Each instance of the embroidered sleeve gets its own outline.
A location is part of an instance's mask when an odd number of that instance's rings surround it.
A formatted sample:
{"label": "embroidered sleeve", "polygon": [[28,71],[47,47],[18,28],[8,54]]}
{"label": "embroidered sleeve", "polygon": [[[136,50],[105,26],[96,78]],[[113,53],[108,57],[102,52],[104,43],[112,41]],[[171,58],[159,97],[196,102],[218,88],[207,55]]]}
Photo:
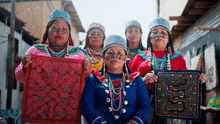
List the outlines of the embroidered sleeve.
{"label": "embroidered sleeve", "polygon": [[136,112],[132,118],[130,119],[132,120],[138,124],[142,124],[146,122],[148,119],[151,113],[150,99],[147,88],[146,88],[145,84],[139,75],[133,82],[136,82],[137,92],[137,108]]}
{"label": "embroidered sleeve", "polygon": [[86,85],[85,85],[82,97],[81,104],[81,113],[85,118],[88,123],[91,124],[91,123],[96,124],[100,124],[105,122],[106,121],[105,119],[101,117],[101,115],[95,108],[95,85],[97,81],[98,81],[94,75],[91,75],[87,81],[86,80]]}

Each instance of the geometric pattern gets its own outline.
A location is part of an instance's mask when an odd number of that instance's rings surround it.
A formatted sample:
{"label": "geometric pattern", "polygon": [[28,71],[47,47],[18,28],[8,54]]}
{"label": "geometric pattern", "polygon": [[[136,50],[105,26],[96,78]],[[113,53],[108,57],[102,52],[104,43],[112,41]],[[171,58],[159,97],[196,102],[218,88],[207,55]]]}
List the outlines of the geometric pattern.
{"label": "geometric pattern", "polygon": [[179,119],[194,120],[198,121],[200,120],[201,112],[201,81],[199,77],[202,72],[203,71],[193,70],[175,70],[175,71],[162,70],[157,73],[158,78],[157,82],[155,82],[154,92],[155,108],[155,113],[156,117],[165,118],[174,118]]}
{"label": "geometric pattern", "polygon": [[24,92],[23,97],[22,112],[22,116],[20,120],[30,122],[38,122],[59,123],[80,123],[81,121],[80,107],[82,91],[83,91],[84,83],[83,60],[78,60],[59,58],[36,56],[32,56],[32,64],[28,67]]}
{"label": "geometric pattern", "polygon": [[21,109],[1,109],[0,112],[0,117],[2,117],[2,121],[0,118],[0,124],[23,124],[25,123],[21,123]]}

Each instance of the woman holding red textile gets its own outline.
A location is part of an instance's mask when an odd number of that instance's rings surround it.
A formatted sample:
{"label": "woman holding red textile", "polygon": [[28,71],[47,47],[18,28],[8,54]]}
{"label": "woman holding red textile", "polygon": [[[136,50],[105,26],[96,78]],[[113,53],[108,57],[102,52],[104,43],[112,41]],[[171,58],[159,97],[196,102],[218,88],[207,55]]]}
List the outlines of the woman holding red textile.
{"label": "woman holding red textile", "polygon": [[[170,26],[169,22],[162,18],[158,18],[156,19],[150,23],[149,28],[150,29],[147,41],[147,50],[143,52],[142,51],[138,51],[138,53],[134,59],[133,60],[129,65],[129,69],[134,72],[136,71],[140,72],[140,75],[143,79],[145,83],[148,90],[151,91],[153,90],[153,84],[156,80],[157,82],[157,77],[154,73],[158,70],[187,70],[186,63],[184,59],[180,54],[179,52],[174,52],[173,46],[173,42],[172,37],[170,33]],[[206,79],[206,75],[201,73],[200,78],[202,81],[202,83],[204,83]],[[156,122],[159,123],[163,123],[161,122]]]}
{"label": "woman holding red textile", "polygon": [[74,47],[74,42],[71,35],[71,19],[68,13],[64,11],[60,10],[54,10],[49,16],[49,20],[45,31],[41,41],[40,40],[40,44],[36,44],[30,48],[28,50],[22,59],[22,61],[19,66],[15,69],[15,76],[18,82],[25,83],[26,70],[27,70],[29,64],[32,63],[31,59],[31,55],[43,56],[48,57],[64,58],[71,59],[80,59],[84,60],[84,66],[85,70],[84,72],[87,78],[89,76],[90,72],[90,66],[89,61],[85,56],[83,52],[78,47]]}
{"label": "woman holding red textile", "polygon": [[148,119],[151,112],[149,95],[144,83],[140,76],[138,72],[129,74],[126,64],[127,58],[128,51],[127,53],[126,41],[120,36],[116,35],[113,35],[106,38],[104,42],[104,47],[102,52],[103,54],[103,72],[93,71],[91,76],[88,79],[84,88],[81,104],[81,113],[89,124],[141,124],[145,123]]}

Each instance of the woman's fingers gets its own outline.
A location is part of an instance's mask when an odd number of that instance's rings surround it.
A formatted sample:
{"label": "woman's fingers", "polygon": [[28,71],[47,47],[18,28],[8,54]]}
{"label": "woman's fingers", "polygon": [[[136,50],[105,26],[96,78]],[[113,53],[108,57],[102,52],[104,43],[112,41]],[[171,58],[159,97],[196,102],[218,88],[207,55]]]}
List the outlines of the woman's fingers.
{"label": "woman's fingers", "polygon": [[23,69],[22,67],[23,72],[26,72],[27,69],[29,64],[32,63],[31,56],[30,54],[25,54],[23,58],[22,57]]}
{"label": "woman's fingers", "polygon": [[199,78],[200,78],[200,79],[202,82],[203,83],[207,82],[206,81],[206,75],[203,73],[202,73]]}
{"label": "woman's fingers", "polygon": [[85,60],[84,58],[83,64],[85,72],[85,74],[89,73],[90,69],[91,71],[91,66],[90,62],[88,58],[86,58]]}

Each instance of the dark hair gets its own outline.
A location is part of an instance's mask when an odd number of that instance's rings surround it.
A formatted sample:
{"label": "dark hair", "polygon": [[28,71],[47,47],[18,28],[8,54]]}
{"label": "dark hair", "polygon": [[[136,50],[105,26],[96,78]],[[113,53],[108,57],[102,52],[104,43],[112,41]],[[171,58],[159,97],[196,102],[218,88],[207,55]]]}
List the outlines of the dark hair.
{"label": "dark hair", "polygon": [[[170,45],[172,53],[173,51],[174,53],[173,44],[173,39],[170,33],[167,31],[169,36],[169,41],[166,47],[168,49],[169,44]],[[147,50],[150,46],[151,48],[152,53],[153,52],[153,48],[151,42],[150,43],[151,40],[150,35],[152,31],[150,32],[149,32],[147,40]]]}
{"label": "dark hair", "polygon": [[[146,50],[145,49],[143,45],[142,44],[142,38],[140,38],[139,43],[138,49],[142,51]],[[127,38],[127,48],[129,48],[129,42]]]}
{"label": "dark hair", "polygon": [[[92,29],[95,29],[93,28],[89,30],[89,32],[88,30],[86,35],[85,42],[86,42],[84,48],[82,49],[86,49],[89,45],[89,33],[90,33]],[[105,38],[105,33],[101,30],[103,33],[104,34],[102,47],[103,49],[104,40],[106,37]],[[97,29],[99,29],[98,27]]]}
{"label": "dark hair", "polygon": [[[46,26],[46,28],[44,32],[43,36],[40,41],[39,43],[41,44],[45,44],[47,39],[48,39],[48,35],[49,29],[51,26],[57,19],[53,20],[49,22],[48,23]],[[71,28],[69,24],[67,23],[69,27],[69,36],[68,41],[69,39],[69,45],[70,45],[74,46],[74,42],[71,35]]]}

